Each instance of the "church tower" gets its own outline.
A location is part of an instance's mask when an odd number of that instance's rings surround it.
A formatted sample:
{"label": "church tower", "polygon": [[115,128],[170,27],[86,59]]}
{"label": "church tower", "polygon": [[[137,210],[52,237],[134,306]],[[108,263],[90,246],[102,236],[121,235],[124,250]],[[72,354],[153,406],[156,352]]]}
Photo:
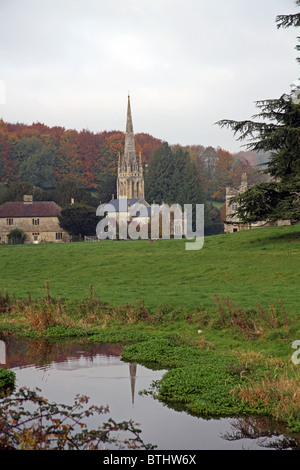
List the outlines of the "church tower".
{"label": "church tower", "polygon": [[139,154],[139,158],[137,161],[135,146],[134,136],[130,102],[130,98],[128,95],[127,120],[126,129],[124,155],[122,160],[119,153],[117,186],[117,199],[144,199],[144,181],[141,157],[141,153]]}

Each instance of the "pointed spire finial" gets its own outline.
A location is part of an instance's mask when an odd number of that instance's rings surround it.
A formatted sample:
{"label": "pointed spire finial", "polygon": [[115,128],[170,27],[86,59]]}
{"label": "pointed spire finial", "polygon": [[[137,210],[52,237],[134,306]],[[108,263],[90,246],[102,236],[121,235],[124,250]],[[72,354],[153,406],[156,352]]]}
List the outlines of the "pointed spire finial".
{"label": "pointed spire finial", "polygon": [[133,128],[130,100],[130,96],[128,94],[127,120],[126,125],[125,143],[124,154],[124,161],[128,164],[135,164],[136,162],[136,157],[135,146]]}

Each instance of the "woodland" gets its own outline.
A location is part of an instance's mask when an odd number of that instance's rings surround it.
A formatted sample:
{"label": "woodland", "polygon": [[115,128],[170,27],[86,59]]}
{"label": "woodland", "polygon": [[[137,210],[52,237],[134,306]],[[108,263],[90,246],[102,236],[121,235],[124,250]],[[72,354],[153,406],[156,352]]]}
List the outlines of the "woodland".
{"label": "woodland", "polygon": [[[28,183],[36,188],[35,196],[39,198],[39,190],[54,190],[64,180],[72,181],[76,186],[96,195],[103,202],[107,202],[116,192],[116,182],[118,155],[123,153],[125,137],[125,133],[115,130],[96,133],[86,130],[79,131],[60,127],[51,127],[41,123],[24,124],[20,123],[10,123],[0,120],[0,198],[13,183]],[[232,154],[228,151],[219,147],[196,145],[182,147],[178,144],[169,146],[174,150],[182,148],[196,166],[197,177],[202,186],[206,200],[221,202],[225,200],[225,186],[239,186],[242,172],[247,172],[249,184],[257,184],[266,178],[260,171],[260,166],[266,163],[268,154],[249,151],[242,151],[236,154]],[[137,155],[141,152],[145,173],[145,180],[151,165],[151,158],[155,150],[162,146],[162,141],[146,133],[137,133],[135,137]]]}

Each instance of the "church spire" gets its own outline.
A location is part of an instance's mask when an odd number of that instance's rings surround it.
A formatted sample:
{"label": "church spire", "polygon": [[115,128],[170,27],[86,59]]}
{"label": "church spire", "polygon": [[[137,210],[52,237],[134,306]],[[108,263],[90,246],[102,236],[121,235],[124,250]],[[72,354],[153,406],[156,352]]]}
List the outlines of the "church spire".
{"label": "church spire", "polygon": [[132,165],[137,163],[136,159],[136,155],[134,138],[133,127],[131,111],[130,98],[129,94],[128,96],[127,116],[126,129],[125,141],[124,156],[124,161],[128,165]]}
{"label": "church spire", "polygon": [[125,198],[130,199],[144,199],[144,180],[142,162],[141,153],[138,161],[136,153],[133,128],[131,111],[130,98],[128,93],[127,121],[126,123],[125,146],[123,159],[121,159],[119,154],[118,168],[117,191],[117,198],[121,199]]}

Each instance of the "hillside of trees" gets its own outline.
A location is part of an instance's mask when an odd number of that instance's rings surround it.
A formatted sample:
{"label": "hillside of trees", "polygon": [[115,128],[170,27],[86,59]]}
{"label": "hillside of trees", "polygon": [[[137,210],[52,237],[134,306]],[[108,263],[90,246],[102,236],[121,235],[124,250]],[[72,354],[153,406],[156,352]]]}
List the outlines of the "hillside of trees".
{"label": "hillside of trees", "polygon": [[[99,133],[94,133],[87,130],[78,131],[56,127],[49,127],[40,123],[34,123],[30,125],[22,124],[9,124],[0,119],[0,183],[7,185],[14,182],[25,181],[43,189],[53,189],[62,180],[68,178],[87,190],[97,189],[104,176],[116,174],[118,157],[124,146],[125,134],[119,131],[106,131]],[[162,143],[148,134],[136,134],[136,150],[142,152],[144,164],[147,162],[153,150]]]}
{"label": "hillside of trees", "polygon": [[[117,170],[118,154],[123,152],[125,137],[124,133],[116,130],[94,133],[87,130],[78,131],[59,127],[51,127],[37,122],[30,125],[20,123],[12,124],[0,120],[0,195],[13,183],[25,182],[43,190],[53,190],[64,180],[72,181],[75,185],[88,191],[97,193],[100,200],[105,203],[115,191]],[[247,171],[249,184],[259,183],[266,177],[257,173],[258,165],[267,161],[264,153],[260,155],[254,152],[241,152],[237,154],[231,154],[222,148],[204,147],[199,145],[183,147],[197,167],[199,176],[206,199],[220,201],[224,201],[226,186],[237,186],[240,181],[241,174]],[[153,152],[162,145],[163,141],[145,133],[135,134],[136,152],[141,152],[146,173]],[[181,147],[177,145],[171,148]]]}

